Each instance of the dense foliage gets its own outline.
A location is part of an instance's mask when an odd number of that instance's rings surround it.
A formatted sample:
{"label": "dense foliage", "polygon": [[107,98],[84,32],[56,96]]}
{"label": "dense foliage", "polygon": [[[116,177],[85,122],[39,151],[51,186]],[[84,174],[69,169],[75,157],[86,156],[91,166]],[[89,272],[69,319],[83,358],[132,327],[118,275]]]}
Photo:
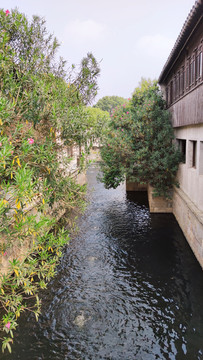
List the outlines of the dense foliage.
{"label": "dense foliage", "polygon": [[66,114],[65,118],[61,120],[62,129],[61,134],[65,144],[70,146],[76,143],[81,147],[83,146],[87,153],[97,139],[102,137],[102,135],[107,127],[110,118],[108,113],[96,108],[80,106],[70,106]]}
{"label": "dense foliage", "polygon": [[176,182],[176,174],[181,157],[179,152],[173,142],[174,135],[170,120],[170,114],[165,108],[165,103],[156,82],[151,82],[143,80],[140,85],[135,91],[131,100],[128,104],[118,107],[112,112],[110,127],[106,137],[104,145],[101,151],[102,159],[102,168],[103,176],[102,180],[107,188],[116,187],[127,177],[130,180],[139,183],[148,183],[155,188],[155,195],[169,196],[171,188]]}
{"label": "dense foliage", "polygon": [[[10,11],[0,10],[0,169],[0,259],[3,264],[7,259],[11,259],[9,273],[0,279],[0,304],[2,317],[0,321],[0,333],[6,332],[7,336],[1,336],[3,351],[6,347],[10,351],[14,331],[17,325],[17,320],[21,313],[26,310],[33,311],[38,318],[40,303],[38,292],[40,288],[44,288],[53,275],[60,256],[63,244],[67,242],[69,237],[67,232],[62,229],[57,231],[57,219],[61,211],[67,211],[83,205],[84,188],[77,185],[71,177],[65,175],[65,170],[70,158],[62,156],[65,144],[77,144],[83,147],[83,152],[89,149],[93,140],[102,130],[108,117],[105,113],[95,115],[85,106],[90,103],[96,94],[99,69],[97,62],[93,55],[89,53],[82,61],[78,71],[74,66],[71,72],[66,72],[64,59],[56,60],[56,51],[59,46],[57,40],[47,33],[45,21],[36,16],[29,22],[25,16],[16,10]],[[14,258],[20,249],[28,249],[20,259]],[[32,307],[28,302],[28,298],[33,298]]]}
{"label": "dense foliage", "polygon": [[94,106],[96,108],[98,108],[104,111],[108,111],[110,115],[111,114],[113,109],[120,105],[121,105],[128,101],[122,97],[116,96],[106,96],[97,101],[99,102],[97,102]]}

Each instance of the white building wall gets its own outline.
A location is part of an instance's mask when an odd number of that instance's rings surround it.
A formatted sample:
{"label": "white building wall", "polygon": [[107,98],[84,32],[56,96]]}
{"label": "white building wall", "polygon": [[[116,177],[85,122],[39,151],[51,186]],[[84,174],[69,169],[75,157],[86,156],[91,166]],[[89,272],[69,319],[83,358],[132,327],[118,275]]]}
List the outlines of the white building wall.
{"label": "white building wall", "polygon": [[[199,210],[203,211],[203,124],[198,125],[187,126],[174,129],[176,139],[186,140],[186,162],[179,165],[178,180],[179,181],[181,190],[186,194],[197,207]],[[192,163],[193,159],[193,142],[196,141],[196,163],[194,167]]]}
{"label": "white building wall", "polygon": [[[185,163],[180,164],[177,176],[179,182],[180,188],[174,188],[173,201],[173,212],[189,244],[201,266],[203,269],[203,124],[195,125],[175,128],[175,135],[177,140],[186,140],[186,159]],[[196,141],[196,151],[195,166],[193,166],[193,142]]]}

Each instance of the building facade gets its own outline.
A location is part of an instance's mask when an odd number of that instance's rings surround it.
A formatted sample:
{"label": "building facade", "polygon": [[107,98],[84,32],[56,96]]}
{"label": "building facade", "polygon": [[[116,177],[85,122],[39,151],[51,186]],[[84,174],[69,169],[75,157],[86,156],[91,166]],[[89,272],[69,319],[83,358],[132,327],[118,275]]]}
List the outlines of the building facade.
{"label": "building facade", "polygon": [[174,189],[173,202],[173,212],[202,268],[203,266],[203,0],[196,1],[183,26],[170,55],[159,77],[159,82],[168,106],[172,116],[172,124],[174,128],[176,141],[183,155],[183,162],[179,165],[178,176],[180,188]]}

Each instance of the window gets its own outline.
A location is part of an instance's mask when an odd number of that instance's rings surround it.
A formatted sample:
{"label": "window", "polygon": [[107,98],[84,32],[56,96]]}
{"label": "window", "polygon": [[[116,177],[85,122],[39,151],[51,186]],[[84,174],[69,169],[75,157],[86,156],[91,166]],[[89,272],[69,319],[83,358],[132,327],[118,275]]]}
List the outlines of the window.
{"label": "window", "polygon": [[166,87],[166,101],[168,106],[172,105],[176,101],[186,93],[192,89],[195,85],[200,83],[203,79],[203,47],[202,43],[192,52],[191,56],[187,57],[184,62],[184,65],[180,66],[176,71],[171,77]]}
{"label": "window", "polygon": [[197,158],[197,141],[189,141],[189,167],[196,168]]}
{"label": "window", "polygon": [[178,143],[178,145],[179,149],[182,154],[182,162],[185,163],[186,163],[186,140],[184,139],[177,139]]}
{"label": "window", "polygon": [[191,58],[189,66],[189,85],[191,88],[194,84],[195,80],[195,58],[194,54]]}
{"label": "window", "polygon": [[174,103],[173,102],[173,79],[170,83],[170,104]]}
{"label": "window", "polygon": [[192,141],[193,145],[192,160],[192,167],[196,167],[196,154],[197,150],[196,152],[197,145],[197,141],[193,141],[193,143]]}
{"label": "window", "polygon": [[203,175],[203,141],[200,141],[200,150],[199,165],[199,175]]}
{"label": "window", "polygon": [[196,59],[197,66],[196,75],[197,81],[202,79],[202,50],[200,47],[199,52],[197,55],[197,61]]}
{"label": "window", "polygon": [[173,81],[172,96],[172,101],[173,103],[176,99],[176,76],[174,76]]}
{"label": "window", "polygon": [[198,53],[196,53],[196,58],[195,62],[196,70],[196,83],[199,79],[200,75],[200,54]]}
{"label": "window", "polygon": [[166,101],[167,107],[169,104],[169,90],[168,92],[169,88],[167,85],[166,90]]}
{"label": "window", "polygon": [[176,85],[175,92],[176,90],[175,96],[177,100],[179,98],[180,88],[180,72],[178,72],[176,76]]}
{"label": "window", "polygon": [[184,66],[183,66],[180,72],[180,96],[184,94],[184,78],[185,74],[184,70]]}
{"label": "window", "polygon": [[189,85],[189,60],[188,58],[186,65],[186,88],[188,91]]}
{"label": "window", "polygon": [[202,78],[203,68],[202,70],[203,66],[202,55],[202,50],[199,54],[199,78],[202,79]]}

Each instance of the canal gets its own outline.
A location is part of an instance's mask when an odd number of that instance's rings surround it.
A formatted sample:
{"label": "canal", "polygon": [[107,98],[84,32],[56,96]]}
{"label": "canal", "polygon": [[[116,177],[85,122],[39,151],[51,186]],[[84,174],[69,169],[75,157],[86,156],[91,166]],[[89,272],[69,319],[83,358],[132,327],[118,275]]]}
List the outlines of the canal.
{"label": "canal", "polygon": [[41,295],[43,305],[41,315],[37,323],[31,314],[21,317],[19,326],[16,331],[12,354],[0,355],[0,359],[5,360],[147,360],[203,360],[203,273],[188,245],[174,217],[170,214],[150,214],[144,192],[141,196],[126,195],[124,184],[114,190],[107,190],[96,180],[97,169],[95,164],[88,171],[88,195],[89,203],[86,213],[79,218],[79,232],[65,249],[57,275]]}

